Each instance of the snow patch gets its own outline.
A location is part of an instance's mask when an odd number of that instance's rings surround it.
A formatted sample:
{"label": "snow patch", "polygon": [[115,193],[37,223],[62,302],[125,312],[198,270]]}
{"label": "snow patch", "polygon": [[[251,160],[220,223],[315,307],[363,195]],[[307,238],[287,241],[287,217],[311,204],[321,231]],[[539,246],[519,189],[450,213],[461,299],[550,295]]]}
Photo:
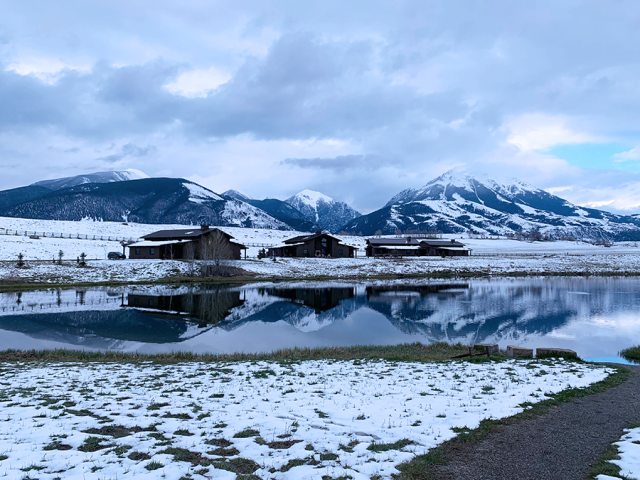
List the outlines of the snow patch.
{"label": "snow patch", "polygon": [[200,204],[206,201],[220,201],[224,199],[213,192],[198,185],[193,183],[184,183],[184,185],[190,192],[189,201]]}

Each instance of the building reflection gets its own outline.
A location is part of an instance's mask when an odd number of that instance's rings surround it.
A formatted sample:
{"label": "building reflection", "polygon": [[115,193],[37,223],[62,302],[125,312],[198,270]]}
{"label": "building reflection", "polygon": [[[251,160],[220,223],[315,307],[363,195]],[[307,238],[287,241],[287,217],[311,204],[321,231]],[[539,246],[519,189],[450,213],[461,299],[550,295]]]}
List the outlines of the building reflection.
{"label": "building reflection", "polygon": [[240,306],[244,303],[241,291],[233,291],[226,288],[221,288],[210,291],[177,295],[146,295],[134,293],[127,294],[126,306],[146,311],[156,311],[169,315],[186,316],[193,320],[197,320],[200,325],[215,325],[223,321],[231,312],[233,308]]}
{"label": "building reflection", "polygon": [[351,287],[337,287],[335,288],[266,288],[262,290],[268,295],[285,299],[295,304],[303,305],[314,310],[316,314],[328,311],[338,306],[341,302],[355,297],[355,288]]}

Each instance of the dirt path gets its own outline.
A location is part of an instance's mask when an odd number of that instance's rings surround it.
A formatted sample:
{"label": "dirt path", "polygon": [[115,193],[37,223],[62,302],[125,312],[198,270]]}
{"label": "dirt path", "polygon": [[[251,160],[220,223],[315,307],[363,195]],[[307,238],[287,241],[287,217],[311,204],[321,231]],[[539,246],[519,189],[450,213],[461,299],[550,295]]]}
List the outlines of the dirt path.
{"label": "dirt path", "polygon": [[476,444],[458,445],[446,455],[449,464],[443,466],[434,466],[429,472],[432,478],[443,480],[588,480],[591,466],[611,443],[618,440],[629,423],[640,421],[640,366],[625,366],[636,373],[624,383],[599,394],[590,395],[552,408],[540,416],[523,420],[501,427]]}

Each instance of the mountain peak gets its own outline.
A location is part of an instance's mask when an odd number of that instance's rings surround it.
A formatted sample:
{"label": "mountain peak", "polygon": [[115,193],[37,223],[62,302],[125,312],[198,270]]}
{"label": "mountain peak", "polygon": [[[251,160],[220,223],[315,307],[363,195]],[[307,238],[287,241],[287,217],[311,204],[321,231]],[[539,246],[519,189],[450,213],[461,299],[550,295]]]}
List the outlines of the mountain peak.
{"label": "mountain peak", "polygon": [[94,183],[106,183],[144,179],[151,178],[140,170],[132,169],[126,169],[128,170],[116,171],[98,172],[54,179],[40,181],[31,185],[44,187],[54,191],[79,185]]}
{"label": "mountain peak", "polygon": [[344,202],[336,201],[328,196],[316,191],[306,189],[289,198],[285,202],[302,213],[305,219],[333,232],[337,232],[344,225],[353,219],[362,215]]}
{"label": "mountain peak", "polygon": [[232,189],[230,189],[222,193],[222,195],[246,202],[250,200],[252,200],[252,198],[242,192]]}
{"label": "mountain peak", "polygon": [[315,205],[321,200],[325,202],[330,203],[334,201],[332,198],[319,192],[307,189],[306,189],[290,198],[298,198],[302,200]]}

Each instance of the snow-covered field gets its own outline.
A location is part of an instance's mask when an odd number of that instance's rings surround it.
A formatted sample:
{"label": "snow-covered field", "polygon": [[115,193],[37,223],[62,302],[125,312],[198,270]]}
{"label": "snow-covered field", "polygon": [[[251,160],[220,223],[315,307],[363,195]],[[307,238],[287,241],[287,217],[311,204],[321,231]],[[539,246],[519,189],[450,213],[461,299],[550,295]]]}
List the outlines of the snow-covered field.
{"label": "snow-covered field", "polygon": [[[109,251],[123,252],[120,239],[136,239],[159,230],[189,228],[190,225],[118,223],[88,220],[79,222],[67,221],[55,221],[0,217],[0,260],[14,259],[22,252],[26,259],[39,260],[53,259],[61,249],[67,258],[75,259],[83,252],[91,259],[105,259]],[[306,232],[230,227],[218,227],[234,237],[236,241],[249,246],[248,256],[255,257],[263,245],[277,245],[286,239]],[[363,237],[341,236],[347,244],[354,245],[364,251],[365,241]],[[24,232],[39,234],[40,239],[30,239]],[[88,235],[91,239],[77,239],[78,235]],[[62,234],[67,238],[51,238],[51,232],[58,237]],[[107,241],[109,237],[119,240]],[[22,235],[14,235],[17,230]],[[95,235],[98,239],[92,240]]]}
{"label": "snow-covered field", "polygon": [[483,418],[501,418],[521,412],[523,402],[539,402],[549,393],[572,387],[583,387],[605,378],[611,371],[601,366],[549,360],[475,364],[459,362],[419,364],[382,361],[310,361],[288,364],[272,362],[192,363],[165,366],[150,364],[52,364],[45,366],[22,364],[0,364],[2,371],[0,426],[0,475],[9,478],[69,479],[178,478],[189,473],[192,478],[234,479],[240,473],[275,479],[317,479],[347,476],[354,479],[391,478],[395,466],[455,436],[457,429],[475,428]]}
{"label": "snow-covered field", "polygon": [[614,442],[618,449],[619,460],[610,460],[620,468],[620,474],[622,477],[615,477],[603,474],[596,477],[599,480],[619,480],[623,477],[626,479],[640,480],[640,428],[635,428],[626,431],[619,442]]}
{"label": "snow-covered field", "polygon": [[[634,275],[640,273],[640,255],[622,254],[618,255],[563,255],[504,257],[489,257],[477,256],[454,258],[424,257],[400,259],[349,258],[341,259],[297,258],[278,258],[275,263],[271,259],[230,261],[231,265],[259,278],[269,279],[278,278],[295,278],[302,279],[323,276],[337,278],[352,279],[386,275],[425,275],[441,273],[470,276],[522,274],[543,275],[551,273],[576,274],[595,274]],[[152,260],[89,261],[87,267],[78,267],[74,260],[58,265],[51,261],[43,262],[27,261],[27,268],[17,268],[15,262],[0,262],[0,280],[16,281],[24,280],[55,284],[150,281],[188,276],[191,268],[188,262]]]}
{"label": "snow-covered field", "polygon": [[[302,232],[223,227],[240,242],[250,246],[247,260],[232,262],[235,266],[255,275],[267,277],[292,277],[305,278],[319,276],[351,278],[381,275],[418,275],[444,271],[461,274],[502,275],[517,272],[540,274],[551,272],[570,273],[602,273],[632,274],[640,271],[640,249],[635,242],[618,243],[610,247],[597,246],[582,242],[525,242],[503,239],[461,239],[472,251],[472,256],[463,258],[426,257],[398,259],[373,259],[364,257],[365,237],[342,236],[344,242],[359,247],[358,259],[298,259],[294,258],[258,261],[255,257],[262,246],[274,245]],[[19,219],[2,217],[0,221],[0,279],[35,279],[42,282],[61,283],[112,281],[150,281],[155,279],[186,275],[190,267],[183,262],[139,260],[113,261],[91,261],[88,268],[77,268],[74,261],[83,251],[89,259],[104,259],[109,251],[123,252],[120,243],[106,238],[136,238],[160,229],[185,227],[181,225],[154,225],[88,221],[74,222]],[[23,235],[3,234],[14,230],[41,233],[53,232],[58,234],[58,238],[44,237],[33,239]],[[30,268],[17,269],[14,262],[22,252]],[[61,266],[53,265],[52,259],[62,250],[67,263]],[[77,239],[78,234],[105,238],[96,240]],[[73,238],[59,238],[60,233],[71,234]]]}

